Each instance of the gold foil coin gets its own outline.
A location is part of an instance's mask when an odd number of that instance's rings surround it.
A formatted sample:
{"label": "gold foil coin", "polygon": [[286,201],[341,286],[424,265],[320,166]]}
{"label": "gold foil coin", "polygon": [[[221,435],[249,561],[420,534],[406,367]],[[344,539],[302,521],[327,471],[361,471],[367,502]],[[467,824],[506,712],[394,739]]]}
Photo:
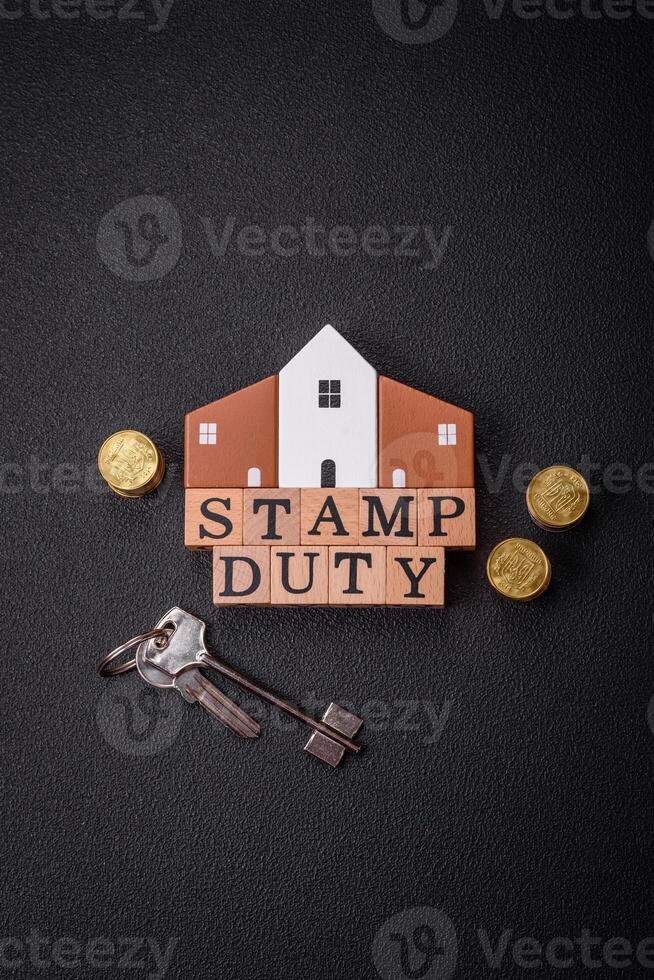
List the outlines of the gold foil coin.
{"label": "gold foil coin", "polygon": [[526,497],[528,510],[534,522],[545,530],[560,531],[573,527],[581,521],[589,507],[590,493],[587,481],[575,470],[565,465],[549,466],[535,475],[528,486]]}
{"label": "gold foil coin", "polygon": [[122,430],[110,436],[101,446],[98,456],[98,466],[102,475],[113,491],[122,496],[131,497],[140,497],[154,490],[160,483],[165,471],[165,463],[161,454],[153,442],[144,434],[134,430]]}
{"label": "gold foil coin", "polygon": [[503,596],[520,601],[529,601],[542,594],[548,588],[551,578],[551,565],[547,556],[541,548],[532,541],[522,538],[510,538],[501,542],[492,549],[487,561],[487,576],[494,589]]}

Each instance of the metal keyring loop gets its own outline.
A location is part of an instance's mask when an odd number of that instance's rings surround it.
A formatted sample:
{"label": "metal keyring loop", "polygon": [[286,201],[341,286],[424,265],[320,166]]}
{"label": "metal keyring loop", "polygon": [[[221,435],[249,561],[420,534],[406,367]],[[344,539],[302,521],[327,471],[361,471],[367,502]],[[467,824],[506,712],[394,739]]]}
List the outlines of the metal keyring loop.
{"label": "metal keyring loop", "polygon": [[119,675],[128,672],[136,667],[136,660],[133,658],[118,666],[108,669],[109,664],[126,652],[136,646],[148,640],[165,637],[168,638],[171,632],[164,629],[156,628],[136,636],[119,646],[103,657],[96,665],[97,672],[104,677],[110,677]]}

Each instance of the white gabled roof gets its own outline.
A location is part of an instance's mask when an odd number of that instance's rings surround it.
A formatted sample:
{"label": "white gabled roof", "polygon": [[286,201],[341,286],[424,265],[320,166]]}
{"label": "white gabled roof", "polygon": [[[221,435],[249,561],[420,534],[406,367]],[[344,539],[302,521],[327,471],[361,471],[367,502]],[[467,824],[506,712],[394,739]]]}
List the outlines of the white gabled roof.
{"label": "white gabled roof", "polygon": [[282,370],[283,371],[310,356],[312,360],[324,356],[329,356],[332,360],[334,355],[351,360],[358,360],[368,368],[372,367],[352,345],[332,326],[328,324],[318,331],[314,336],[288,363]]}

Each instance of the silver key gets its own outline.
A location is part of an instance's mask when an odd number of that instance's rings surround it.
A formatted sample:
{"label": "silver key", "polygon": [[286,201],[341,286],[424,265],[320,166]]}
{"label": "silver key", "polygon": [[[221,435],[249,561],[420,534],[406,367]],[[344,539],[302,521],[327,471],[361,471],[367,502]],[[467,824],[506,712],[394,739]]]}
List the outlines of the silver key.
{"label": "silver key", "polygon": [[288,714],[312,729],[312,734],[305,746],[305,750],[333,767],[338,765],[346,752],[359,753],[362,747],[353,740],[362,724],[362,719],[333,703],[329,705],[321,720],[314,719],[293,705],[248,678],[208,652],[205,642],[205,624],[196,617],[175,606],[157,623],[157,629],[164,629],[170,634],[166,643],[160,637],[147,640],[139,645],[136,655],[136,665],[141,676],[146,682],[156,687],[175,687],[188,701],[197,701],[234,731],[245,737],[253,737],[259,733],[260,726],[225,696],[201,674],[199,667],[211,668],[242,688]]}
{"label": "silver key", "polygon": [[169,633],[167,641],[157,638],[149,639],[138,646],[135,658],[138,673],[146,683],[157,688],[175,688],[189,703],[198,703],[209,713],[240,737],[253,738],[260,734],[259,723],[240,708],[205,677],[199,669],[201,662],[199,657],[206,649],[204,638],[205,625],[202,621],[178,608],[172,608],[155,627]]}

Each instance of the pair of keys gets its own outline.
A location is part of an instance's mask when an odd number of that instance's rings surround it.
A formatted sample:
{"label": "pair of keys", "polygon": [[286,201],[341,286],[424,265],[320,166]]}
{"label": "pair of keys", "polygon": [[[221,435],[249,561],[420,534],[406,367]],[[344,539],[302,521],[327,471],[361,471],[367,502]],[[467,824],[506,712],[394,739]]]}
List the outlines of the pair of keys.
{"label": "pair of keys", "polygon": [[[333,703],[325,711],[321,720],[315,719],[251,680],[208,652],[205,641],[205,622],[178,607],[173,607],[160,621],[155,628],[121,645],[101,659],[96,668],[101,676],[109,677],[124,673],[135,667],[143,681],[157,689],[175,689],[188,702],[198,704],[235,734],[244,738],[256,738],[260,732],[260,725],[205,677],[200,668],[211,668],[243,689],[281,710],[313,730],[304,750],[333,767],[340,763],[346,751],[355,754],[362,748],[353,740],[363,723],[362,719]],[[119,665],[112,663],[136,645],[136,653],[133,659]]]}

